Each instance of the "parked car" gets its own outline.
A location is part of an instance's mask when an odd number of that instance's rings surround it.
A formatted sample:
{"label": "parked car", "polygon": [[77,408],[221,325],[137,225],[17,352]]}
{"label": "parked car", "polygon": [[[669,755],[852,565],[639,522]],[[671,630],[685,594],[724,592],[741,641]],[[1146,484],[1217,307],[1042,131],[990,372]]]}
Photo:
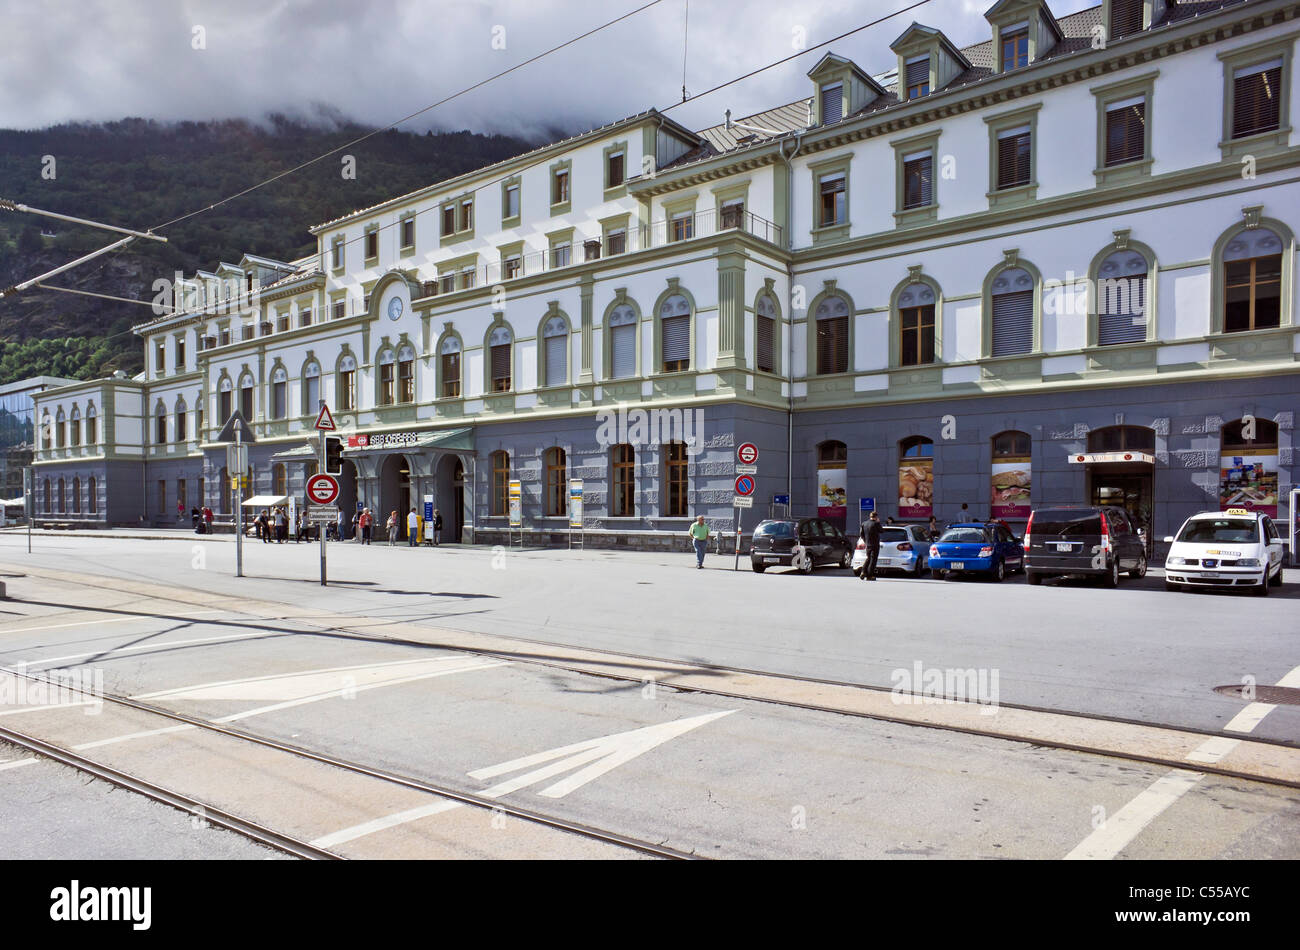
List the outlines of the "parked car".
{"label": "parked car", "polygon": [[1178,534],[1164,539],[1171,546],[1165,561],[1165,585],[1168,590],[1190,591],[1195,587],[1247,587],[1259,596],[1267,596],[1270,586],[1282,586],[1283,543],[1276,525],[1268,516],[1243,508],[1230,508],[1223,512],[1206,512],[1194,515],[1185,521]]}
{"label": "parked car", "polygon": [[796,541],[808,555],[798,567],[803,574],[810,574],[816,566],[831,565],[848,568],[853,554],[849,540],[836,524],[817,517],[796,520],[764,520],[755,528],[750,550],[752,570],[760,574],[769,567],[793,565]]}
{"label": "parked car", "polygon": [[1113,588],[1118,585],[1120,572],[1126,572],[1134,579],[1144,577],[1148,569],[1145,544],[1123,509],[1115,506],[1074,506],[1036,509],[1032,512],[1025,531],[1024,544],[1027,581],[1038,585],[1044,578],[1077,575],[1100,577],[1105,586]]}
{"label": "parked car", "polygon": [[[920,578],[929,571],[928,557],[931,541],[924,526],[916,525],[884,526],[881,531],[881,544],[877,564],[877,570],[901,571]],[[850,566],[856,576],[861,576],[867,561],[867,550],[865,541],[858,539]]]}
{"label": "parked car", "polygon": [[984,573],[992,580],[1000,582],[1007,574],[1023,569],[1024,551],[1020,543],[1003,524],[995,522],[971,522],[951,524],[937,541],[930,546],[928,560],[931,571],[936,576],[950,580],[961,574]]}

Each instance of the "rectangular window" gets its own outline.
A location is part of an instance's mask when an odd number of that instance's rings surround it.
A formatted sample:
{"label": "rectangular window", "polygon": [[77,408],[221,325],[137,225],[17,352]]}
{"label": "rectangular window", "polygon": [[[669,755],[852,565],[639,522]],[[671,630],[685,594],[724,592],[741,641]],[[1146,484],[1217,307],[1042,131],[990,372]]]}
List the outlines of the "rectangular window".
{"label": "rectangular window", "polygon": [[342,238],[336,238],[332,243],[331,249],[332,265],[334,270],[342,269],[344,265],[344,242]]}
{"label": "rectangular window", "polygon": [[503,203],[503,219],[511,219],[519,216],[520,212],[520,186],[517,184],[511,184],[505,188]]}
{"label": "rectangular window", "polygon": [[622,151],[609,154],[607,161],[607,188],[613,188],[623,185],[625,178],[625,157]]}
{"label": "rectangular window", "polygon": [[906,366],[930,363],[934,361],[935,341],[935,313],[933,304],[920,307],[907,308],[900,311],[900,364]]}
{"label": "rectangular window", "polygon": [[492,454],[492,489],[490,515],[495,516],[504,516],[507,512],[508,488],[510,471],[509,464],[509,456],[506,452],[500,451]]}
{"label": "rectangular window", "polygon": [[182,443],[186,441],[188,432],[187,427],[187,413],[183,409],[176,412],[176,423],[175,442]]}
{"label": "rectangular window", "polygon": [[1018,354],[1031,352],[1033,347],[1033,309],[1034,291],[1026,290],[995,295],[992,299],[992,340],[991,355],[998,356]]}
{"label": "rectangular window", "polygon": [[186,363],[186,344],[184,338],[176,338],[176,367],[178,371],[183,371]]}
{"label": "rectangular window", "polygon": [[346,310],[346,304],[345,300],[337,300],[332,303],[332,319],[341,319],[345,316]]}
{"label": "rectangular window", "polygon": [[910,100],[928,95],[930,91],[930,65],[929,56],[924,56],[908,61],[905,65],[906,100]]}
{"label": "rectangular window", "polygon": [[616,255],[625,253],[626,249],[626,231],[623,229],[617,229],[609,232],[606,238],[606,246],[605,253],[608,255]]}
{"label": "rectangular window", "polygon": [[514,255],[505,259],[504,266],[504,275],[506,279],[514,278],[520,275],[521,271],[521,259],[519,255]]}
{"label": "rectangular window", "polygon": [[414,360],[404,360],[399,363],[399,398],[402,403],[414,403]]}
{"label": "rectangular window", "polygon": [[1028,125],[998,132],[997,141],[997,154],[998,164],[997,185],[998,189],[1005,189],[1029,184],[1031,164],[1031,133]]}
{"label": "rectangular window", "polygon": [[287,313],[277,314],[277,324],[276,328],[277,332],[286,332],[289,328],[289,317]]}
{"label": "rectangular window", "polygon": [[155,343],[155,356],[156,372],[160,374],[164,372],[165,368],[165,344],[162,340]]}
{"label": "rectangular window", "polygon": [[570,190],[569,173],[567,169],[560,169],[553,172],[552,183],[552,193],[551,200],[552,206],[570,201]]}
{"label": "rectangular window", "polygon": [[1238,332],[1280,326],[1281,254],[1246,260],[1230,261],[1225,264],[1225,299],[1224,332]]}
{"label": "rectangular window", "polygon": [[682,517],[688,515],[688,459],[685,442],[671,442],[666,447],[666,493],[664,517]]}
{"label": "rectangular window", "polygon": [[93,445],[97,443],[97,417],[93,415],[87,417],[85,425],[86,427],[86,441],[88,445]]}
{"label": "rectangular window", "polygon": [[612,326],[611,371],[613,378],[627,378],[636,375],[636,339],[637,327],[634,322]]}
{"label": "rectangular window", "polygon": [[733,199],[723,203],[721,207],[721,214],[720,229],[740,229],[744,222],[744,201],[740,199]]}
{"label": "rectangular window", "polygon": [[903,173],[904,209],[910,209],[928,207],[933,203],[933,192],[932,154],[928,151],[908,154],[903,156]]}
{"label": "rectangular window", "polygon": [[460,352],[441,354],[442,396],[449,398],[459,397],[461,393],[461,383]]}
{"label": "rectangular window", "polygon": [[345,410],[355,410],[356,404],[355,370],[346,370],[339,373],[339,408]]}
{"label": "rectangular window", "polygon": [[775,332],[775,320],[770,317],[760,315],[756,317],[756,366],[760,371],[769,372],[774,372]]}
{"label": "rectangular window", "polygon": [[1111,18],[1109,36],[1113,39],[1117,39],[1139,32],[1143,29],[1143,0],[1111,0]]}
{"label": "rectangular window", "polygon": [[842,171],[820,176],[820,207],[819,226],[825,227],[842,224],[846,221],[846,176]]}
{"label": "rectangular window", "polygon": [[566,455],[563,449],[555,448],[548,451],[546,457],[546,497],[545,511],[547,516],[556,517],[567,515],[567,470]]}
{"label": "rectangular window", "polygon": [[220,331],[220,345],[225,346],[230,344],[231,340],[231,335],[228,327],[223,327]]}
{"label": "rectangular window", "polygon": [[618,517],[630,517],[635,515],[635,450],[631,444],[619,444],[612,449],[613,493],[611,500],[611,515]]}
{"label": "rectangular window", "polygon": [[166,499],[166,484],[165,480],[158,480],[157,484],[158,504],[158,514],[164,516],[168,514]]}
{"label": "rectangular window", "polygon": [[415,219],[412,217],[401,220],[401,246],[404,248],[413,248],[415,244]]}
{"label": "rectangular window", "polygon": [[195,436],[197,440],[202,441],[204,430],[204,408],[201,406],[196,409],[195,414],[196,419],[195,426]]}
{"label": "rectangular window", "polygon": [[392,405],[394,401],[394,364],[392,362],[380,364],[379,382],[380,386],[380,405]]}
{"label": "rectangular window", "polygon": [[233,393],[229,390],[224,390],[219,395],[219,416],[222,424],[229,419],[232,414],[233,408]]}
{"label": "rectangular window", "polygon": [[455,233],[456,209],[455,205],[447,205],[442,208],[441,215],[441,232],[442,236],[449,236]]}
{"label": "rectangular window", "polygon": [[461,202],[460,209],[460,231],[467,231],[473,229],[473,203],[472,199],[466,199]]}
{"label": "rectangular window", "polygon": [[663,372],[667,373],[684,371],[690,368],[690,318],[687,314],[668,318],[661,320]]}
{"label": "rectangular window", "polygon": [[1145,155],[1145,96],[1138,96],[1106,104],[1105,153],[1105,166],[1109,167],[1143,159]]}
{"label": "rectangular window", "polygon": [[840,121],[843,116],[843,87],[840,82],[822,87],[821,92],[821,112],[823,125]]}
{"label": "rectangular window", "polygon": [[1280,127],[1280,100],[1281,94],[1282,60],[1276,59],[1269,62],[1239,69],[1234,72],[1233,91],[1233,128],[1232,135],[1233,139],[1276,130]]}
{"label": "rectangular window", "polygon": [[298,326],[301,328],[310,326],[312,321],[312,311],[307,308],[300,309],[299,314]]}
{"label": "rectangular window", "polygon": [[1006,71],[1028,65],[1028,33],[1027,26],[1022,25],[1005,29],[1001,35],[1002,70]]}
{"label": "rectangular window", "polygon": [[367,260],[377,258],[378,254],[378,231],[368,231],[365,236],[365,256]]}
{"label": "rectangular window", "polygon": [[[156,419],[156,435],[155,444],[160,445],[166,444],[167,440],[167,418],[165,414],[159,414]],[[64,444],[62,427],[60,426],[59,443],[60,448]]]}
{"label": "rectangular window", "polygon": [[471,267],[462,271],[460,275],[462,289],[470,289],[476,286],[476,269]]}
{"label": "rectangular window", "polygon": [[672,217],[670,224],[670,240],[674,242],[689,240],[694,236],[694,215],[690,212],[685,212]]}
{"label": "rectangular window", "polygon": [[849,319],[848,315],[816,319],[817,361],[817,374],[829,374],[848,372],[848,339]]}
{"label": "rectangular window", "polygon": [[246,324],[241,329],[241,340],[246,341],[250,340],[254,338],[255,328],[254,324]]}
{"label": "rectangular window", "polygon": [[508,392],[511,388],[511,343],[503,343],[490,347],[490,356],[493,392]]}
{"label": "rectangular window", "polygon": [[556,268],[568,266],[571,262],[571,246],[567,241],[553,246],[551,253],[551,267]]}
{"label": "rectangular window", "polygon": [[440,293],[449,293],[455,290],[456,275],[453,273],[442,275],[440,279]]}

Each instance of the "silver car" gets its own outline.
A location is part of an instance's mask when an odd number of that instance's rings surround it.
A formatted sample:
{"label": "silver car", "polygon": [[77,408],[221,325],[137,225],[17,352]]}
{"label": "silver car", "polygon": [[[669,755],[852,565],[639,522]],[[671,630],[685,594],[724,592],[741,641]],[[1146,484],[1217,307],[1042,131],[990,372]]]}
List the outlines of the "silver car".
{"label": "silver car", "polygon": [[[886,525],[881,528],[881,543],[877,566],[877,571],[903,571],[914,577],[924,577],[928,571],[928,553],[931,541],[924,527],[916,525]],[[860,576],[866,565],[867,554],[865,541],[859,539],[856,544],[851,566],[854,574]]]}

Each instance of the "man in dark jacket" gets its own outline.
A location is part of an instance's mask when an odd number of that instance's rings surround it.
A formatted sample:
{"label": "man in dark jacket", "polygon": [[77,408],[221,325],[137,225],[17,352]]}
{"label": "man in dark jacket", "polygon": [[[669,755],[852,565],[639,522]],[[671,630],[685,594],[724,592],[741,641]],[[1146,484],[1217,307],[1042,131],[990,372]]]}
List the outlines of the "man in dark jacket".
{"label": "man in dark jacket", "polygon": [[881,524],[876,512],[872,511],[867,522],[863,527],[862,532],[865,538],[867,551],[867,560],[862,575],[862,579],[874,581],[881,543]]}

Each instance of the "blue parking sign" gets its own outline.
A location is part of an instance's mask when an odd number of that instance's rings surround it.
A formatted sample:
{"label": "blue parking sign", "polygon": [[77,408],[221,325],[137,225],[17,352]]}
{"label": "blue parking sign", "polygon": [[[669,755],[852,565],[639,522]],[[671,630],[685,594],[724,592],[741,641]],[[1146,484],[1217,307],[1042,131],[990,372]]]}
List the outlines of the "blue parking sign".
{"label": "blue parking sign", "polygon": [[869,513],[875,510],[875,497],[861,497],[859,500],[860,513]]}
{"label": "blue parking sign", "polygon": [[773,504],[778,505],[788,506],[790,502],[790,496],[787,494],[778,494],[773,496]]}

